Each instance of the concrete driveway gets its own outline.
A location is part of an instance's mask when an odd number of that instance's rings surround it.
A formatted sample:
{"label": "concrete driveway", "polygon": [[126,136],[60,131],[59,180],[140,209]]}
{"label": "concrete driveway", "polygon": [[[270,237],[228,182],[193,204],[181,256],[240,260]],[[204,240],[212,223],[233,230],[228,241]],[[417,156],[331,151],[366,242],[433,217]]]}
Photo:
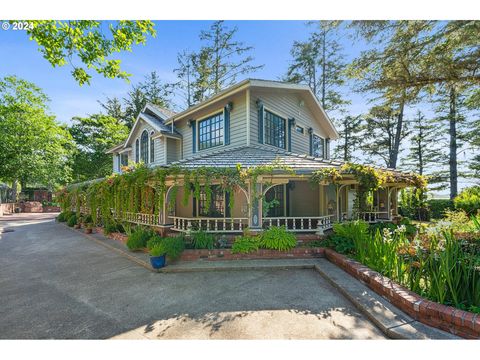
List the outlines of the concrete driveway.
{"label": "concrete driveway", "polygon": [[138,338],[167,339],[176,338],[193,339],[379,339],[385,336],[318,274],[312,270],[273,270],[160,274],[151,272],[114,252],[55,222],[52,215],[32,216],[24,215],[0,218],[0,339],[43,339],[47,338],[72,339]]}

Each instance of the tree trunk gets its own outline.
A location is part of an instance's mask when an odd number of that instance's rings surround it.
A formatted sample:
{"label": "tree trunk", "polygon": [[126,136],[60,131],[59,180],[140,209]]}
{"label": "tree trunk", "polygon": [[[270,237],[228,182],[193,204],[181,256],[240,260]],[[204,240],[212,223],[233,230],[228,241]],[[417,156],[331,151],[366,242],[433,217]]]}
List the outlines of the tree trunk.
{"label": "tree trunk", "polygon": [[450,101],[449,124],[449,131],[450,141],[449,156],[450,178],[450,200],[457,196],[458,192],[458,179],[457,156],[457,142],[456,119],[456,92],[453,86],[450,90]]}
{"label": "tree trunk", "polygon": [[15,179],[12,183],[12,194],[14,202],[18,201],[17,200],[18,186],[18,181],[16,180]]}
{"label": "tree trunk", "polygon": [[398,157],[400,146],[401,136],[403,128],[404,104],[405,106],[405,89],[400,103],[398,116],[397,121],[395,134],[393,146],[393,150],[390,158],[389,165],[390,168],[395,169],[397,164]]}
{"label": "tree trunk", "polygon": [[324,30],[323,34],[322,43],[322,106],[325,111],[326,107],[326,103],[325,105],[326,99],[325,93],[326,91],[326,33]]}

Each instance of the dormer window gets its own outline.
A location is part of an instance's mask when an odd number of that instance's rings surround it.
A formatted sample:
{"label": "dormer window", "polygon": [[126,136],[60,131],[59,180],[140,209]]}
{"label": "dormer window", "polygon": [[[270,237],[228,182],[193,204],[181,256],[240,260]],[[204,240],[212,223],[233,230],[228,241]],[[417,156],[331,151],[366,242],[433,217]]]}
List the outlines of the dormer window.
{"label": "dormer window", "polygon": [[148,133],[145,129],[142,133],[140,141],[140,153],[141,161],[146,164],[148,163]]}
{"label": "dormer window", "polygon": [[286,120],[283,118],[269,111],[265,110],[265,143],[274,146],[284,149],[286,148]]}
{"label": "dormer window", "polygon": [[153,137],[154,133],[153,130],[150,135],[150,163],[153,163],[155,160],[155,154],[154,141]]}

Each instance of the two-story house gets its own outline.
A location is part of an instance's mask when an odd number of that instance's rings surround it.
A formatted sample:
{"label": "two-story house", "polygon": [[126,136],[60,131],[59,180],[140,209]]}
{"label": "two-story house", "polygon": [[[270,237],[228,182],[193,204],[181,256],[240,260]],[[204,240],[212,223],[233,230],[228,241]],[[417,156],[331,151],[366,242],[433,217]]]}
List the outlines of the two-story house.
{"label": "two-story house", "polygon": [[[238,163],[244,168],[281,163],[294,171],[279,174],[237,191],[233,194],[225,194],[219,186],[212,185],[210,207],[206,208],[206,194],[203,190],[198,200],[192,194],[186,207],[182,203],[183,193],[181,188],[176,193],[177,198],[174,209],[164,208],[160,216],[162,225],[178,231],[184,231],[192,227],[200,227],[213,232],[238,232],[248,225],[252,230],[275,225],[285,225],[288,229],[299,232],[311,232],[328,228],[333,220],[342,220],[352,216],[357,185],[353,179],[346,179],[341,185],[325,183],[313,187],[308,181],[308,174],[323,168],[341,168],[342,162],[330,160],[330,143],[340,136],[308,86],[274,81],[247,79],[184,111],[176,113],[149,105],[140,113],[126,141],[108,151],[113,157],[113,172],[121,172],[122,166],[134,162],[142,162],[149,166],[180,166],[184,168],[213,167],[236,167]],[[367,215],[372,219],[388,219],[397,212],[397,190],[406,184],[393,183],[375,193],[373,213]],[[254,192],[264,194],[257,206],[252,206]],[[229,206],[230,196],[235,196],[233,210]]]}

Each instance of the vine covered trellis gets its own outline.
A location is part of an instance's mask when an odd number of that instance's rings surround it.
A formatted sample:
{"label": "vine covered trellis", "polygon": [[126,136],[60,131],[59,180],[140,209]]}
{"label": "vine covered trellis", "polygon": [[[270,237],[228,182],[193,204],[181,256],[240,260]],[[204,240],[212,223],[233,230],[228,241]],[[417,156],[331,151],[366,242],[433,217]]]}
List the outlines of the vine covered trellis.
{"label": "vine covered trellis", "polygon": [[347,178],[353,178],[357,184],[357,195],[354,204],[355,211],[362,212],[367,211],[367,199],[369,194],[381,188],[385,188],[388,183],[402,182],[409,186],[418,189],[422,192],[426,190],[427,182],[425,177],[414,173],[410,173],[406,174],[393,171],[389,169],[381,169],[371,166],[358,164],[346,163],[339,168],[327,168],[315,171],[310,178],[310,183],[317,184],[326,181],[337,185]]}
{"label": "vine covered trellis", "polygon": [[[206,209],[210,207],[213,184],[220,186],[222,191],[232,195],[241,188],[246,189],[249,183],[256,184],[260,176],[264,185],[272,184],[273,175],[277,173],[286,174],[294,174],[293,170],[279,162],[275,160],[272,164],[246,168],[242,168],[240,164],[233,168],[203,167],[189,169],[176,166],[153,168],[149,168],[143,165],[125,169],[124,173],[112,175],[106,178],[68,186],[60,191],[57,196],[63,211],[74,209],[78,213],[85,209],[90,209],[93,220],[97,224],[100,217],[104,222],[113,220],[112,208],[117,216],[121,217],[126,212],[158,215],[161,209],[166,205],[171,209],[175,206],[179,186],[183,186],[183,195],[181,200],[183,207],[187,205],[192,195],[198,199],[203,188],[205,192]],[[345,163],[341,168],[327,168],[313,172],[310,176],[310,182],[316,184],[326,181],[337,185],[347,178],[354,178],[358,184],[356,206],[360,212],[365,210],[368,193],[383,187],[389,183],[401,181],[411,187],[422,189],[426,188],[426,182],[424,177],[414,174],[403,174],[386,169],[379,169],[369,166]],[[254,202],[263,197],[263,193],[258,193],[256,186],[252,186],[251,193]],[[235,196],[230,196],[229,205],[231,214],[235,203]]]}
{"label": "vine covered trellis", "polygon": [[[192,195],[198,199],[203,188],[205,192],[206,208],[210,208],[213,183],[220,186],[225,193],[234,194],[241,186],[244,190],[250,180],[255,184],[260,176],[271,176],[277,171],[293,173],[290,169],[279,162],[275,162],[270,165],[242,168],[240,164],[233,168],[203,167],[190,169],[174,166],[150,169],[143,164],[133,168],[124,168],[124,174],[114,174],[106,178],[67,186],[56,195],[63,211],[74,209],[78,214],[83,209],[97,209],[97,211],[91,211],[93,221],[97,224],[99,215],[105,221],[112,220],[112,208],[119,217],[125,212],[151,214],[159,215],[160,209],[164,208],[167,191],[171,186],[166,205],[171,209],[175,206],[179,186],[183,186],[182,204],[186,206]],[[232,213],[235,203],[235,196],[230,196],[229,206]],[[254,186],[253,191],[254,196],[257,200],[263,194],[257,194]]]}

